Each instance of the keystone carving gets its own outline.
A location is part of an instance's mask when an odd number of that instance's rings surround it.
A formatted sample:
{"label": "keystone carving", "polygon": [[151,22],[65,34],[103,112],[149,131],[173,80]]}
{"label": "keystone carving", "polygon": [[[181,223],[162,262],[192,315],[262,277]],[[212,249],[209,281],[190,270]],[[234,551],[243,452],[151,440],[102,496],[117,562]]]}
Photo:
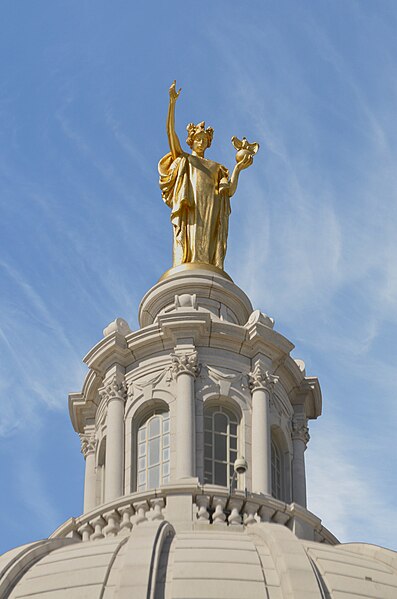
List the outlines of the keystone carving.
{"label": "keystone carving", "polygon": [[82,433],[81,435],[80,433],[81,448],[81,452],[83,455],[85,460],[89,453],[91,453],[95,452],[97,441],[94,434],[88,434]]}
{"label": "keystone carving", "polygon": [[182,373],[185,373],[195,377],[197,376],[199,370],[198,365],[198,355],[197,351],[193,351],[193,352],[181,354],[171,354],[171,361],[172,359],[171,369],[172,373],[175,377]]}
{"label": "keystone carving", "polygon": [[253,371],[249,375],[249,386],[251,391],[255,391],[257,389],[266,389],[270,394],[273,390],[274,386],[280,378],[276,376],[269,373],[269,371],[265,371],[263,367],[257,362]]}
{"label": "keystone carving", "polygon": [[292,419],[292,433],[291,435],[293,440],[295,439],[303,441],[306,445],[310,438],[306,421],[303,417],[296,417]]}
{"label": "keystone carving", "polygon": [[108,384],[106,384],[100,393],[100,397],[107,402],[114,398],[119,399],[125,401],[127,393],[126,385],[124,381],[120,383],[117,380],[115,375]]}

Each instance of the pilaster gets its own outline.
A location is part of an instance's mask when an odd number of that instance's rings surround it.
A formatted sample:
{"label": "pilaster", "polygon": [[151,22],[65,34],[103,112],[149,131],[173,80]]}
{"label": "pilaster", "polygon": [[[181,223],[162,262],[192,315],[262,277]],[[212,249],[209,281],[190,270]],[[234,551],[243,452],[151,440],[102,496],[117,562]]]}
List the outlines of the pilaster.
{"label": "pilaster", "polygon": [[271,442],[270,419],[270,399],[274,386],[277,382],[278,378],[270,373],[264,366],[260,360],[256,360],[253,371],[249,374],[249,384],[252,395],[252,492],[271,495]]}
{"label": "pilaster", "polygon": [[302,406],[297,406],[294,415],[292,422],[292,432],[291,434],[293,445],[292,478],[293,500],[296,503],[306,508],[307,503],[306,490],[305,460],[304,455],[310,437],[308,431],[307,420]]}
{"label": "pilaster", "polygon": [[116,375],[106,384],[101,393],[101,397],[107,402],[107,432],[105,466],[105,501],[107,502],[123,495],[124,446],[125,442],[124,437],[125,433],[124,428],[124,410],[126,398],[126,389],[124,381],[119,382]]}
{"label": "pilaster", "polygon": [[95,436],[95,427],[87,425],[84,433],[80,434],[81,450],[85,460],[84,500],[84,513],[85,513],[91,510],[95,507],[96,481],[95,454],[97,444],[97,440]]}
{"label": "pilaster", "polygon": [[198,373],[198,356],[197,352],[193,347],[181,349],[175,347],[175,353],[171,354],[172,364],[171,370],[177,384],[176,398],[177,402],[176,435],[176,479],[183,479],[195,477],[196,473],[195,466],[196,459],[195,442],[195,379]]}

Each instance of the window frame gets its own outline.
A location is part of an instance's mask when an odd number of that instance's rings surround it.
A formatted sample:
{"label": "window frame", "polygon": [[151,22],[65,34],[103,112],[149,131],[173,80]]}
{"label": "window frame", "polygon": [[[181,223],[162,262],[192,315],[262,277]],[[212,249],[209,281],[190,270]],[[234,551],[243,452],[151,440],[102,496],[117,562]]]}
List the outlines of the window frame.
{"label": "window frame", "polygon": [[[169,483],[171,475],[171,437],[170,414],[169,410],[165,409],[156,409],[141,419],[135,430],[135,452],[133,455],[133,465],[134,469],[133,474],[134,487],[136,492],[143,492],[153,490]],[[158,434],[153,433],[150,437],[150,425],[155,419],[160,417],[160,424]],[[150,454],[153,452],[156,445],[156,440],[158,440],[158,460],[150,463]],[[158,478],[153,486],[150,482],[150,471],[154,471],[158,467]],[[140,476],[143,472],[144,474],[140,481]],[[167,455],[166,459],[163,455]]]}
{"label": "window frame", "polygon": [[[233,478],[235,460],[240,456],[241,434],[241,417],[234,409],[221,403],[212,403],[208,405],[204,405],[203,416],[203,476],[204,484],[210,484],[217,485],[229,488]],[[217,437],[225,438],[226,444],[225,458],[223,459],[216,457],[216,443]],[[226,433],[216,429],[216,425],[215,418],[219,413],[227,417]],[[218,465],[218,473],[222,463],[226,471],[226,480],[220,481],[217,478],[217,469],[216,465]],[[243,477],[239,477],[237,483],[240,488]],[[211,420],[211,429],[208,428],[208,421]],[[212,465],[208,468],[209,461]],[[212,437],[209,443],[209,435]],[[231,427],[235,427],[233,432]]]}

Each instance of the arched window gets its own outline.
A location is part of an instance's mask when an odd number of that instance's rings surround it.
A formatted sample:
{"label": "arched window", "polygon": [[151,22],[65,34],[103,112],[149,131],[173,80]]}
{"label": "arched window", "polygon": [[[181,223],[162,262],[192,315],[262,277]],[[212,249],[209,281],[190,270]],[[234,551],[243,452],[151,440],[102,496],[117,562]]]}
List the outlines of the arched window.
{"label": "arched window", "polygon": [[170,427],[169,412],[161,412],[152,415],[142,423],[138,430],[137,439],[137,491],[142,491],[159,487],[169,482],[170,472]]}
{"label": "arched window", "polygon": [[234,463],[237,458],[238,448],[238,418],[232,411],[220,405],[205,408],[204,413],[204,482],[210,484],[215,484],[225,486],[229,486],[233,475],[233,470]]}
{"label": "arched window", "polygon": [[277,445],[273,439],[271,445],[271,468],[272,496],[277,499],[282,499],[282,460],[281,453]]}

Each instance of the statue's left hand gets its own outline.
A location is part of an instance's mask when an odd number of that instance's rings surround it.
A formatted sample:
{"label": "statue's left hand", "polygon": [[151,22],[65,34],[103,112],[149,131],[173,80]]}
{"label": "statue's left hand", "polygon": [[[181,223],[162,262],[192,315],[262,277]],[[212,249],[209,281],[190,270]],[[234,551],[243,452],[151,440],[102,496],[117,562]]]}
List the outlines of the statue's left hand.
{"label": "statue's left hand", "polygon": [[247,168],[253,164],[253,156],[251,155],[246,154],[243,158],[243,159],[238,162],[237,161],[236,167],[239,171],[243,170]]}

